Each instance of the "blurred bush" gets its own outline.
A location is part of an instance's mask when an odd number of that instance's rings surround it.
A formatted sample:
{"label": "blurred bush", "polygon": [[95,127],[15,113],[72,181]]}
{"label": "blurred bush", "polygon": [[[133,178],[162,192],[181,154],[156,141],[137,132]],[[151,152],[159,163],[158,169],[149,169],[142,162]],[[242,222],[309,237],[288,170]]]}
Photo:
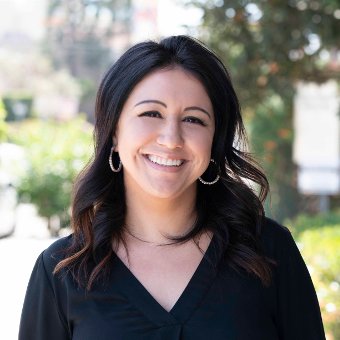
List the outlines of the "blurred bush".
{"label": "blurred bush", "polygon": [[340,251],[340,222],[338,225],[328,226],[324,226],[319,229],[303,231],[298,240],[301,245],[301,251],[310,271],[318,296],[326,332],[331,335],[333,339],[340,339]]}
{"label": "blurred bush", "polygon": [[65,122],[54,121],[26,120],[10,124],[9,131],[9,141],[22,146],[26,152],[27,164],[22,165],[25,170],[25,174],[20,180],[17,188],[20,200],[32,203],[36,205],[40,215],[47,218],[49,229],[52,235],[58,233],[60,227],[66,226],[69,221],[69,209],[71,197],[72,185],[76,176],[89,160],[92,153],[92,127],[83,117],[79,117]]}
{"label": "blurred bush", "polygon": [[340,211],[326,214],[321,214],[314,216],[301,215],[292,221],[286,221],[285,225],[293,225],[292,232],[297,242],[312,277],[318,297],[327,336],[327,339],[340,339],[340,243]]}
{"label": "blurred bush", "polygon": [[6,140],[7,136],[7,125],[5,121],[6,117],[6,112],[5,107],[0,97],[0,142],[2,142]]}
{"label": "blurred bush", "polygon": [[322,213],[314,215],[300,214],[294,219],[286,219],[284,224],[289,227],[295,238],[299,238],[301,233],[307,230],[313,230],[322,228],[325,226],[332,226],[336,228],[340,226],[340,210],[336,210],[326,213]]}
{"label": "blurred bush", "polygon": [[3,99],[3,103],[5,107],[5,109],[7,113],[6,120],[9,121],[13,121],[22,120],[33,116],[32,111],[33,101],[33,97],[30,95],[20,94],[16,94],[18,95],[4,96]]}

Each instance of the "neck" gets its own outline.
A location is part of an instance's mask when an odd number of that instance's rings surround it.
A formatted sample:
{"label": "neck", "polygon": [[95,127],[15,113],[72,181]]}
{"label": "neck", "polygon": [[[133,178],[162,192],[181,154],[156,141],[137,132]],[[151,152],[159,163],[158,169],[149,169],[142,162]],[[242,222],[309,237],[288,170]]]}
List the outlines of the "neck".
{"label": "neck", "polygon": [[162,243],[168,241],[167,236],[181,236],[187,233],[192,227],[196,218],[196,212],[195,208],[196,200],[196,187],[194,189],[182,194],[181,197],[177,197],[173,199],[161,199],[157,197],[151,197],[144,193],[126,192],[127,211],[125,227],[129,233],[140,239],[153,243]]}

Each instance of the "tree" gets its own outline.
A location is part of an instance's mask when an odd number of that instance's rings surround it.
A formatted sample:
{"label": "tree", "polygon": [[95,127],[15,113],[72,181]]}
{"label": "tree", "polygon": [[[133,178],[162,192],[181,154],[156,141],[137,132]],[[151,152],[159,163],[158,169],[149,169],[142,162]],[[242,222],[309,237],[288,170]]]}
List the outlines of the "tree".
{"label": "tree", "polygon": [[81,117],[64,122],[52,120],[48,121],[34,120],[27,120],[9,124],[9,140],[23,147],[27,158],[27,165],[21,165],[25,168],[24,175],[20,180],[17,188],[20,200],[27,201],[36,205],[40,216],[47,218],[49,231],[53,234],[52,221],[55,216],[61,223],[63,227],[69,222],[69,211],[71,196],[72,185],[75,177],[86,164],[89,160],[92,154],[92,126]]}
{"label": "tree", "polygon": [[130,0],[50,0],[49,3],[47,17],[47,31],[46,48],[54,63],[57,68],[67,68],[73,76],[80,80],[82,87],[82,99],[80,105],[80,110],[88,113],[92,113],[94,98],[94,94],[100,78],[108,66],[112,61],[112,42],[114,37],[128,35],[130,15]]}
{"label": "tree", "polygon": [[322,82],[330,78],[340,78],[338,55],[340,48],[338,33],[340,29],[340,9],[338,0],[290,0],[286,1],[270,0],[214,0],[202,1],[198,0],[185,2],[203,9],[203,19],[198,36],[220,55],[230,69],[233,80],[240,95],[245,119],[250,131],[252,151],[259,157],[269,177],[272,189],[272,208],[267,207],[267,212],[279,220],[294,215],[298,210],[299,195],[296,188],[296,170],[292,160],[292,151],[293,131],[292,126],[294,86],[298,80]]}

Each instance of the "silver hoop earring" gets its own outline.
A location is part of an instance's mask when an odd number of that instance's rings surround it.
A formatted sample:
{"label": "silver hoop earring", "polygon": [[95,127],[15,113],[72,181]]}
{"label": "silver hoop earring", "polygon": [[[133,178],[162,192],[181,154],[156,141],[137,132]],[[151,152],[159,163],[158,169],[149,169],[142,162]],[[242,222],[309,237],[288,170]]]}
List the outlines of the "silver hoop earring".
{"label": "silver hoop earring", "polygon": [[[209,182],[208,182],[204,180],[200,177],[198,178],[201,183],[205,185],[212,185],[216,183],[220,178],[219,174],[217,172],[217,175],[215,179],[213,181]],[[216,163],[214,159],[211,159],[210,162],[211,162],[217,167]]]}
{"label": "silver hoop earring", "polygon": [[114,150],[114,146],[112,146],[110,153],[109,160],[109,164],[112,171],[116,173],[120,172],[122,168],[122,164],[120,158],[119,160],[119,164],[117,169],[115,169],[113,163],[112,158]]}

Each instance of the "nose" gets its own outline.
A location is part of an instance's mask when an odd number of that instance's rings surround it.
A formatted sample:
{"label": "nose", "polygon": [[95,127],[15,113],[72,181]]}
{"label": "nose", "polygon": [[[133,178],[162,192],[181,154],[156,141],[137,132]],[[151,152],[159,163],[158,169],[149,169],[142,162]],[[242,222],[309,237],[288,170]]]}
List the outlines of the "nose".
{"label": "nose", "polygon": [[165,121],[162,127],[161,128],[157,138],[157,143],[170,149],[182,148],[184,142],[180,125],[180,123],[174,120],[170,120],[172,121]]}

